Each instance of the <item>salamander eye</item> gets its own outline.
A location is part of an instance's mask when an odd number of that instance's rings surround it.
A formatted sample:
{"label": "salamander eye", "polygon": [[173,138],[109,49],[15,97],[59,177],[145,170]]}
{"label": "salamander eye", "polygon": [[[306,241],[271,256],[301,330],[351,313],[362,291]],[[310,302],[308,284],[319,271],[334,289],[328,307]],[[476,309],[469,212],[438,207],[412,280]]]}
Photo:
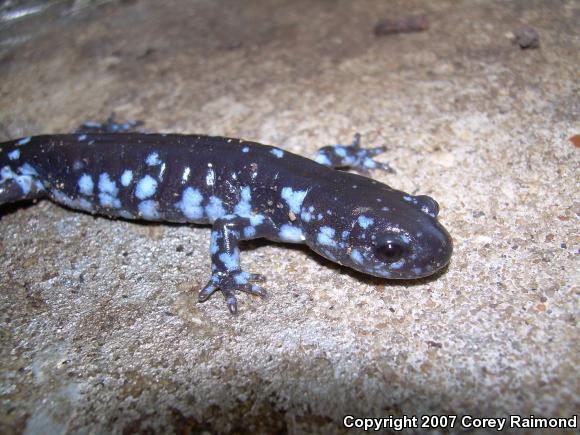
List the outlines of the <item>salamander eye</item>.
{"label": "salamander eye", "polygon": [[388,263],[392,263],[398,261],[402,257],[404,253],[404,249],[402,245],[394,241],[389,240],[375,248],[375,253],[378,258],[382,261]]}

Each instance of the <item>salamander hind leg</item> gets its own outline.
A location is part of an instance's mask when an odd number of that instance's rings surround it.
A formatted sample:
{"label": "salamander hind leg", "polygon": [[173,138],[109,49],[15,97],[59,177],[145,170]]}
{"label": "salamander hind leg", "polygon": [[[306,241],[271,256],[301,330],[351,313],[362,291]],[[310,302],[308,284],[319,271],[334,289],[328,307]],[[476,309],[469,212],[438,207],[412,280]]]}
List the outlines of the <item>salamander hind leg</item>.
{"label": "salamander hind leg", "polygon": [[335,169],[342,168],[350,168],[362,174],[369,174],[371,170],[376,169],[384,170],[390,173],[395,173],[395,170],[387,163],[376,162],[373,157],[386,151],[386,147],[383,146],[371,148],[362,148],[360,145],[360,134],[356,133],[351,145],[333,145],[322,147],[317,153],[314,160],[318,163]]}
{"label": "salamander hind leg", "polygon": [[227,215],[213,222],[210,245],[212,268],[212,275],[209,281],[199,294],[199,303],[208,300],[213,293],[220,290],[225,298],[228,308],[233,315],[237,312],[236,290],[263,297],[267,296],[265,290],[255,283],[266,281],[262,275],[245,272],[240,268],[238,241],[247,240],[267,236],[273,226],[269,220],[260,215],[245,217],[234,215]]}

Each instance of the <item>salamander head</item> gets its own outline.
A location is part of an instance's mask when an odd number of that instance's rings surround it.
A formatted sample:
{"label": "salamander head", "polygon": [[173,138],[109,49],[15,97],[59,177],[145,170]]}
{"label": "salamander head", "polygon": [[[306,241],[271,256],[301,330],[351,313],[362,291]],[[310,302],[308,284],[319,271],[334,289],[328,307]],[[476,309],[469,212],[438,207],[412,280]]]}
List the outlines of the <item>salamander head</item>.
{"label": "salamander head", "polygon": [[431,275],[447,265],[452,252],[452,241],[450,235],[436,219],[439,207],[436,201],[427,196],[413,196],[397,191],[389,191],[388,200],[381,203],[389,206],[357,207],[353,209],[346,220],[332,220],[332,224],[325,225],[324,219],[317,228],[309,230],[316,231],[315,236],[308,239],[311,248],[327,258],[361,272],[375,276],[393,279],[414,279]]}

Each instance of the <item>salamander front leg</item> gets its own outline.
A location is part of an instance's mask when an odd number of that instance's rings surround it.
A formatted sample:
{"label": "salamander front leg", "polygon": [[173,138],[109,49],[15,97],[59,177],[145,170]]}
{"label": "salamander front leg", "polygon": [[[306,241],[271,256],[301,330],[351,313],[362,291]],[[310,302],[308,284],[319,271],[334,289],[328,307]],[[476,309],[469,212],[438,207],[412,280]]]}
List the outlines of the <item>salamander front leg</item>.
{"label": "salamander front leg", "polygon": [[381,169],[393,174],[396,171],[387,163],[376,162],[373,157],[386,151],[386,147],[383,146],[365,149],[360,147],[360,134],[356,133],[352,145],[333,145],[322,147],[317,153],[315,157],[315,161],[321,164],[335,169],[342,168],[350,168],[362,174],[369,174],[372,169]]}
{"label": "salamander front leg", "polygon": [[265,290],[254,282],[266,281],[262,275],[245,272],[240,268],[238,241],[268,236],[274,227],[270,220],[260,215],[248,217],[241,217],[234,215],[228,215],[215,221],[212,228],[210,248],[212,267],[212,277],[199,294],[199,303],[208,300],[213,293],[220,289],[224,296],[229,309],[232,314],[237,313],[237,303],[235,292],[241,291],[262,297],[266,296]]}

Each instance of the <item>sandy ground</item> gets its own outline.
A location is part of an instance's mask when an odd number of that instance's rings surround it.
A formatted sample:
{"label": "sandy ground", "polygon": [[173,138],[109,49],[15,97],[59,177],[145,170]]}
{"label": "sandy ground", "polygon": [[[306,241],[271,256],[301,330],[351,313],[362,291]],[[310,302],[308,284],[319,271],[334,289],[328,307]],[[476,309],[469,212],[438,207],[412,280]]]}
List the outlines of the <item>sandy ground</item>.
{"label": "sandy ground", "polygon": [[[398,283],[369,278],[331,264],[307,250],[268,243],[249,244],[241,259],[245,269],[268,275],[269,300],[239,296],[240,315],[230,316],[220,296],[197,305],[195,292],[209,279],[209,228],[131,223],[75,213],[48,202],[0,209],[0,433],[131,433],[135,432],[342,433],[345,414],[371,417],[438,415],[571,417],[580,411],[578,335],[579,151],[568,138],[580,133],[578,2],[572,1],[305,1],[168,0],[163,2],[125,1],[58,3],[34,14],[10,21],[5,3],[0,30],[0,134],[3,139],[71,130],[86,119],[104,119],[114,110],[121,119],[143,119],[151,131],[229,135],[260,141],[311,157],[320,145],[349,140],[358,130],[367,144],[390,146],[383,159],[396,167],[397,175],[376,172],[373,177],[405,191],[431,195],[441,204],[440,219],[452,234],[456,248],[448,271],[431,279]],[[380,18],[426,14],[430,25],[428,31],[376,37],[372,29]],[[526,25],[537,29],[541,48],[523,50],[513,43],[509,34]]]}

